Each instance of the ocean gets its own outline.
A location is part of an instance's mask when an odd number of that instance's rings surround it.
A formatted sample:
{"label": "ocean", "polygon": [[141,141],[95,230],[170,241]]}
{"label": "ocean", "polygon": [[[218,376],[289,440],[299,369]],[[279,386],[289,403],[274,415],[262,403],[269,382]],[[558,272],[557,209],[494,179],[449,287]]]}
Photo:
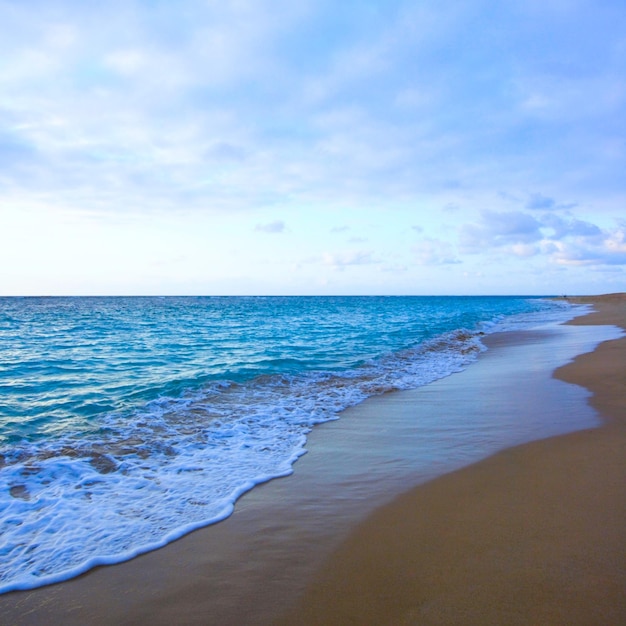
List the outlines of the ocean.
{"label": "ocean", "polygon": [[339,418],[342,410],[385,392],[423,386],[468,367],[485,348],[481,339],[491,333],[534,328],[572,318],[586,309],[543,298],[515,297],[53,297],[0,299],[0,592],[31,588],[71,578],[95,566],[120,562],[164,545],[197,528],[229,517],[238,498],[256,485],[292,473],[295,461],[304,453],[307,435],[316,424]]}

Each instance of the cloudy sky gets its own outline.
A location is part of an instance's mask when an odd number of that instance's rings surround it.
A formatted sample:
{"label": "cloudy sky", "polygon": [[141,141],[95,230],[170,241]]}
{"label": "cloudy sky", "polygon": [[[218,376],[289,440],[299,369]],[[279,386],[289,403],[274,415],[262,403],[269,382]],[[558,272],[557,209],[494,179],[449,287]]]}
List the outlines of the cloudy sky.
{"label": "cloudy sky", "polygon": [[621,0],[213,0],[0,0],[0,295],[59,294],[531,294],[600,293],[626,289],[626,4]]}

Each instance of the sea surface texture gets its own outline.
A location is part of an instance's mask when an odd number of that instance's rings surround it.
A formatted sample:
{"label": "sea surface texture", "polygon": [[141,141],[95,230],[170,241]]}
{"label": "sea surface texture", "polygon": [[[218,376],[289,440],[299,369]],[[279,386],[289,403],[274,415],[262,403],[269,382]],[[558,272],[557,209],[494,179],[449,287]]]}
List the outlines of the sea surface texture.
{"label": "sea surface texture", "polygon": [[97,565],[119,562],[164,545],[186,533],[229,516],[238,497],[259,483],[291,473],[293,464],[304,451],[306,436],[315,424],[338,418],[341,410],[386,391],[420,387],[467,367],[483,349],[482,334],[528,328],[574,317],[574,309],[561,302],[519,297],[147,297],[143,298],[0,298],[0,592],[34,587],[70,578]]}

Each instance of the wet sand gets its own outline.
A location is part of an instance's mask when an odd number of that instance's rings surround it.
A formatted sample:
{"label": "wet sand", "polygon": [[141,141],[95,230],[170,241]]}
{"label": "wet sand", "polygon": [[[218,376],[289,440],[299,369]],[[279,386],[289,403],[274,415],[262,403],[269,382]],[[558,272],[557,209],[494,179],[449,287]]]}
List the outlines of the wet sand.
{"label": "wet sand", "polygon": [[[602,427],[539,441],[506,450],[472,466],[441,477],[415,489],[375,512],[351,534],[322,568],[295,610],[285,619],[285,624],[403,624],[436,625],[543,624],[593,625],[626,624],[626,362],[626,337],[601,344],[594,352],[582,355],[555,372],[556,378],[583,386],[593,392],[590,402],[603,416]],[[626,299],[624,294],[601,298],[581,298],[576,301],[595,304],[596,313],[574,320],[572,324],[611,324],[626,327]]]}
{"label": "wet sand", "polygon": [[[490,350],[465,371],[418,390],[387,394],[345,412],[340,420],[317,427],[309,437],[309,453],[297,462],[294,475],[256,488],[238,502],[234,514],[225,522],[197,531],[164,548],[116,566],[98,568],[78,578],[57,585],[0,596],[0,624],[270,624],[286,614],[283,624],[619,623],[624,616],[623,596],[624,532],[623,466],[615,465],[623,451],[623,380],[625,347],[623,340],[602,344],[597,351],[560,370],[559,377],[594,390],[593,405],[612,421],[598,429],[598,414],[587,405],[590,394],[584,388],[550,378],[556,364],[566,362],[595,342],[593,330],[583,327],[490,336]],[[624,324],[624,302],[601,306],[602,313],[578,319],[577,323]],[[458,469],[514,444],[583,427],[584,431],[506,450],[463,470]],[[590,622],[577,607],[587,597],[599,606]],[[615,372],[612,393],[598,391],[607,371]],[[581,615],[581,621],[570,620],[568,611]],[[415,485],[421,486],[389,503]],[[476,426],[468,437],[467,422]]]}

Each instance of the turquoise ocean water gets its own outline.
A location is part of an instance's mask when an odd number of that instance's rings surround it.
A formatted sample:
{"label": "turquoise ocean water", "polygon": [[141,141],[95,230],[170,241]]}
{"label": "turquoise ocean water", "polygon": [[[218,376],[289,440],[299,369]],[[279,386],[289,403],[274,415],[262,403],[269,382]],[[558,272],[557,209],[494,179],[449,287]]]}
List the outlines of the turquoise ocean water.
{"label": "turquoise ocean water", "polygon": [[341,410],[386,391],[419,387],[467,367],[484,348],[480,340],[484,334],[528,328],[574,317],[573,309],[561,302],[525,297],[197,297],[86,298],[0,298],[0,592],[35,587],[72,577],[96,565],[119,562],[161,546],[190,531],[229,516],[238,497],[261,482],[291,473],[293,464],[303,452],[307,434],[315,424],[338,418]]}

